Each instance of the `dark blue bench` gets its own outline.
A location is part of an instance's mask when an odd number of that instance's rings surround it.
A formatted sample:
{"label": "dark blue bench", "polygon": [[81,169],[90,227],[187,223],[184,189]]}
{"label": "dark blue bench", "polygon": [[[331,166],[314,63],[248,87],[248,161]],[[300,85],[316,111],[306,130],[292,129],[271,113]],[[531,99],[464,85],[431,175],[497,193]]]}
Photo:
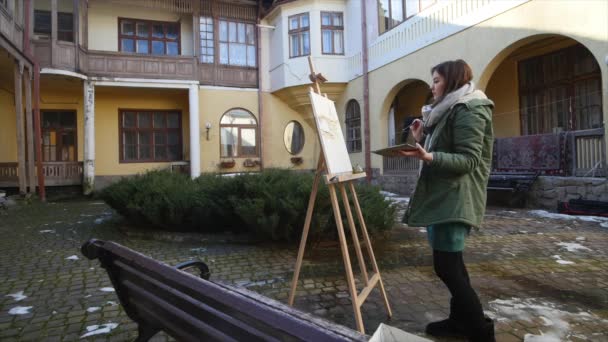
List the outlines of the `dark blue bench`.
{"label": "dark blue bench", "polygon": [[498,192],[507,193],[507,203],[511,206],[518,206],[525,207],[527,194],[531,189],[538,177],[539,173],[535,172],[491,172],[488,182],[487,188],[488,192]]}
{"label": "dark blue bench", "polygon": [[[147,341],[159,331],[163,331],[180,341],[367,341],[366,336],[347,328],[315,317],[253,292],[209,281],[209,269],[205,264],[199,261],[185,263],[178,265],[179,269],[165,264],[116,243],[92,239],[81,246],[81,251],[88,259],[98,259],[107,272],[116,291],[118,297],[127,315],[138,324],[139,335],[136,341]],[[181,270],[195,266],[201,274],[202,278]]]}

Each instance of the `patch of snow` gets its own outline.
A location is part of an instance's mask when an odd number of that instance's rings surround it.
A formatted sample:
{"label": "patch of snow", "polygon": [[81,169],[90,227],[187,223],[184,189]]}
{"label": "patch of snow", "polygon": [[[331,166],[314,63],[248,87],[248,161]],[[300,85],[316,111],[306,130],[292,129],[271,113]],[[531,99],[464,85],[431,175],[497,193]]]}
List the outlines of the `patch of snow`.
{"label": "patch of snow", "polygon": [[91,313],[101,310],[101,307],[90,307],[85,310],[90,313]]}
{"label": "patch of snow", "polygon": [[115,306],[118,305],[116,302],[112,301],[107,301],[105,305]]}
{"label": "patch of snow", "polygon": [[87,332],[88,333],[86,333],[80,337],[83,338],[95,335],[102,334],[106,334],[117,327],[119,325],[116,323],[105,323],[107,324],[87,326],[86,328]]}
{"label": "patch of snow", "polygon": [[541,335],[526,334],[525,333],[523,342],[560,342],[563,340],[562,339],[552,334],[543,334],[541,330]]}
{"label": "patch of snow", "polygon": [[577,243],[569,243],[561,242],[556,244],[566,249],[570,252],[576,252],[579,250],[590,250],[589,248]]}
{"label": "patch of snow", "polygon": [[102,202],[93,202],[89,203],[89,205],[103,205],[106,203]]}
{"label": "patch of snow", "polygon": [[28,311],[30,310],[34,307],[30,306],[24,307],[18,306],[17,307],[11,308],[8,313],[10,315],[23,315],[31,313]]}
{"label": "patch of snow", "polygon": [[207,248],[199,247],[201,248],[192,248],[191,251],[193,252],[197,252],[201,253],[206,252]]}
{"label": "patch of snow", "polygon": [[57,314],[57,311],[53,310],[52,312],[52,316],[53,315]]}
{"label": "patch of snow", "polygon": [[77,255],[74,255],[67,257],[66,260],[79,260],[78,256]]}
{"label": "patch of snow", "polygon": [[19,291],[19,292],[11,294],[5,295],[8,297],[14,297],[12,298],[16,301],[20,301],[28,297],[22,294],[24,293],[23,291]]}
{"label": "patch of snow", "polygon": [[93,296],[90,294],[87,295],[82,298],[89,298]]}
{"label": "patch of snow", "polygon": [[419,232],[423,233],[427,233],[427,230],[425,229],[420,229]]}
{"label": "patch of snow", "polygon": [[600,226],[604,228],[608,228],[608,222],[602,222],[604,223],[600,223]]}
{"label": "patch of snow", "polygon": [[591,319],[599,319],[598,317],[588,312],[570,312],[563,310],[556,304],[550,302],[546,302],[533,298],[524,299],[518,298],[513,298],[506,300],[494,300],[488,304],[499,322],[501,317],[505,317],[509,320],[520,320],[531,321],[536,318],[541,318],[545,325],[539,330],[539,335],[530,334],[526,334],[524,338],[524,342],[544,342],[563,341],[568,339],[571,335],[570,324],[576,325],[581,321],[587,321]]}
{"label": "patch of snow", "polygon": [[556,259],[556,262],[560,264],[566,265],[571,264],[575,264],[574,262],[561,259],[561,256],[557,255],[553,255],[552,258]]}
{"label": "patch of snow", "polygon": [[42,231],[38,231],[43,234],[44,233],[55,233],[55,231],[53,230],[40,230]]}
{"label": "patch of snow", "polygon": [[409,203],[410,199],[409,197],[389,197],[391,198],[386,198],[386,199],[396,203]]}
{"label": "patch of snow", "polygon": [[547,211],[543,210],[532,210],[528,212],[533,215],[545,218],[555,219],[568,220],[579,220],[589,222],[595,222],[608,223],[608,217],[597,216],[575,215],[570,215],[555,213],[551,213]]}
{"label": "patch of snow", "polygon": [[580,241],[586,240],[586,238],[581,236],[578,237],[577,236],[575,240]]}
{"label": "patch of snow", "polygon": [[100,289],[100,291],[105,292],[115,292],[115,289],[112,287],[104,287]]}

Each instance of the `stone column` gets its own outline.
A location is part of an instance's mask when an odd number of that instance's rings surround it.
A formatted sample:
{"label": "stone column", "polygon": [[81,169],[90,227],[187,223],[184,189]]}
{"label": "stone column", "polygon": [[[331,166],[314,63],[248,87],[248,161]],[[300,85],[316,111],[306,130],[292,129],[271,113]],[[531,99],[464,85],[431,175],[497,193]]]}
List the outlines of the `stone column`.
{"label": "stone column", "polygon": [[83,185],[83,194],[88,195],[94,191],[95,166],[95,128],[94,124],[95,110],[95,91],[94,84],[90,81],[84,80],[84,140]]}
{"label": "stone column", "polygon": [[19,191],[22,195],[26,193],[26,182],[27,178],[26,173],[26,161],[25,136],[23,116],[22,80],[23,74],[23,64],[17,61],[14,65],[14,95],[16,119],[17,139],[18,171],[18,175]]}
{"label": "stone column", "polygon": [[200,135],[199,112],[199,92],[198,85],[192,84],[189,88],[189,104],[190,150],[190,173],[192,178],[197,178],[200,174]]}
{"label": "stone column", "polygon": [[36,176],[34,148],[34,135],[33,122],[32,99],[32,81],[33,73],[31,69],[29,69],[24,78],[25,82],[24,86],[25,90],[26,108],[25,114],[26,122],[27,148],[27,167],[28,173],[29,193],[35,193],[36,189]]}

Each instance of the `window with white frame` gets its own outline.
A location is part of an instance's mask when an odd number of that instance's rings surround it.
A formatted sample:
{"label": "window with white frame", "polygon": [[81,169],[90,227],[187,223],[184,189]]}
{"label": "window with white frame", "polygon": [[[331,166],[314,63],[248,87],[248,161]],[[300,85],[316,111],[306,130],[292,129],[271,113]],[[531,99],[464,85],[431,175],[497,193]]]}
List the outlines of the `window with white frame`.
{"label": "window with white frame", "polygon": [[219,19],[219,64],[238,66],[256,67],[256,42],[255,25],[251,23],[242,22],[225,19]]}
{"label": "window with white frame", "polygon": [[230,110],[223,115],[220,122],[220,154],[222,158],[239,157],[252,157],[257,156],[258,152],[257,145],[257,122],[253,114],[243,109],[236,108]]}
{"label": "window with white frame", "polygon": [[344,55],[344,33],[343,14],[339,12],[321,12],[321,22],[322,44],[322,54],[329,54]]}
{"label": "window with white frame", "polygon": [[213,17],[204,17],[200,17],[200,63],[214,63],[214,53],[215,49],[214,38],[214,32]]}
{"label": "window with white frame", "polygon": [[357,152],[361,152],[362,148],[361,139],[361,121],[360,108],[358,102],[352,98],[347,104],[345,119],[346,133],[346,140],[347,148],[348,152],[352,153]]}
{"label": "window with white frame", "polygon": [[436,0],[377,0],[378,12],[378,21],[379,33],[381,34],[391,29],[430,6],[436,3]]}
{"label": "window with white frame", "polygon": [[299,14],[288,17],[289,33],[290,58],[309,55],[310,53],[310,33],[309,14],[307,13]]}

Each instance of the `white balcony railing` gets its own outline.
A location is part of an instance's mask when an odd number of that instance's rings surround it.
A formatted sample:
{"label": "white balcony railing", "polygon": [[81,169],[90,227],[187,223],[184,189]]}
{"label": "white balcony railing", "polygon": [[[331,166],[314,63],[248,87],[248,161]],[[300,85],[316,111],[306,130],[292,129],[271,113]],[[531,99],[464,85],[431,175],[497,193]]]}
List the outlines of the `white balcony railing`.
{"label": "white balcony railing", "polygon": [[[371,71],[381,67],[393,61],[408,55],[431,44],[524,3],[531,0],[440,0],[435,4],[414,17],[405,21],[393,29],[379,36],[368,48],[369,70]],[[360,52],[348,58],[349,78],[354,79],[362,74],[362,54]]]}

